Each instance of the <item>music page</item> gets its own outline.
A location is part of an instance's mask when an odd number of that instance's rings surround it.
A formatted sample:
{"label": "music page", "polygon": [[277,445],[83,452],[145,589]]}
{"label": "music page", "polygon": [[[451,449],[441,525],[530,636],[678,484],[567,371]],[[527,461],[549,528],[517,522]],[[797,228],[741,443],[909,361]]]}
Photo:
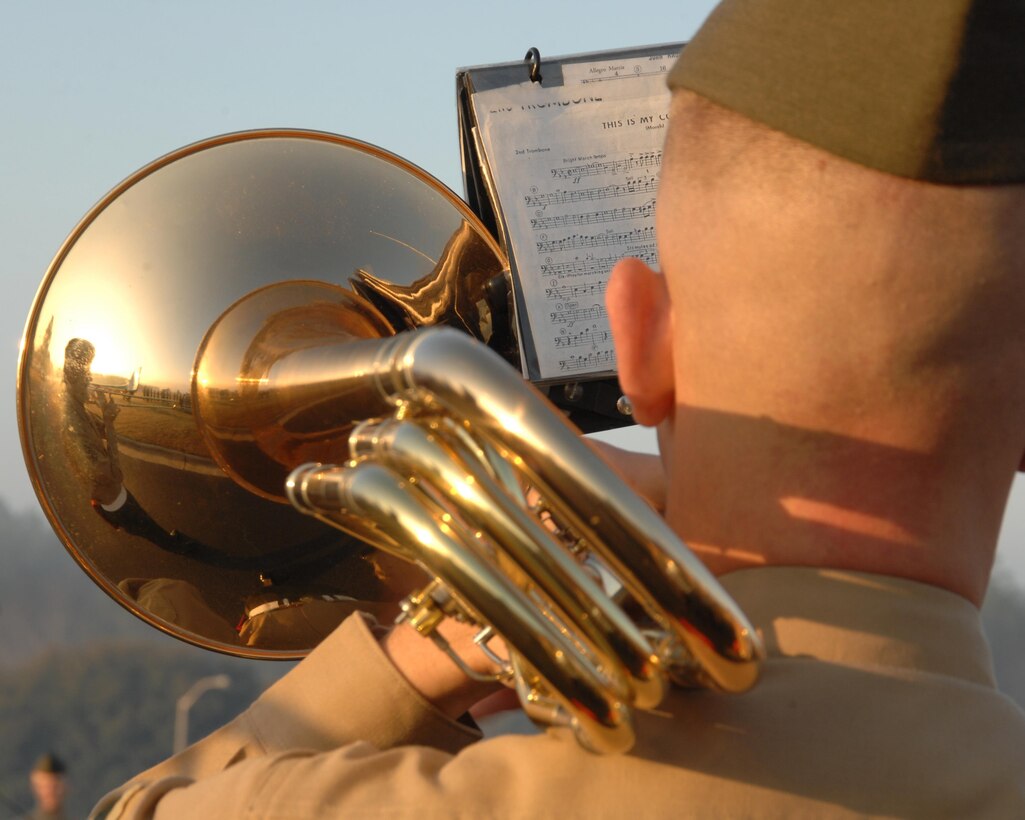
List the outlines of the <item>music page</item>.
{"label": "music page", "polygon": [[656,267],[654,206],[670,100],[664,81],[676,54],[564,64],[560,84],[524,82],[473,95],[479,142],[489,166],[519,292],[521,346],[536,370],[533,379],[562,381],[611,375],[617,367],[603,297],[611,266],[622,257],[635,256]]}

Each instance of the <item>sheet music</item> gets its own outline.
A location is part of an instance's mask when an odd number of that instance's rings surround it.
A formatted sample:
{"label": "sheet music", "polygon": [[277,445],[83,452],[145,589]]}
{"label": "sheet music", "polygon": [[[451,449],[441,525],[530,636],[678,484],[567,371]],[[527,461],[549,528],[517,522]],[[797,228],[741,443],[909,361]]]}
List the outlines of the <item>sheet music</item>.
{"label": "sheet music", "polygon": [[615,373],[615,356],[604,305],[605,288],[612,265],[624,256],[636,256],[655,267],[654,206],[670,97],[664,80],[676,54],[563,64],[563,84],[547,86],[529,81],[477,93],[473,99],[479,134],[501,207],[507,244],[517,273],[529,336],[536,354],[540,380],[601,376]]}

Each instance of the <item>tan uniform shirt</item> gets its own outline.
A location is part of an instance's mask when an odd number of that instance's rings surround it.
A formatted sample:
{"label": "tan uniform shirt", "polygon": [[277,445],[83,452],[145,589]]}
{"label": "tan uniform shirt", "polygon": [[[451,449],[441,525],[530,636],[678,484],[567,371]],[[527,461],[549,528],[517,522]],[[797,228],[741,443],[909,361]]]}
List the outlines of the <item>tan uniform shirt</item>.
{"label": "tan uniform shirt", "polygon": [[414,692],[386,659],[362,619],[350,618],[313,653],[236,720],[179,755],[145,773],[99,804],[112,818],[345,817],[774,817],[880,815],[930,817],[1025,817],[1025,714],[996,690],[977,610],[962,598],[936,588],[894,578],[836,571],[775,568],[732,573],[722,582],[764,635],[769,653],[759,685],[742,697],[673,690],[659,713],[637,716],[638,743],[630,755],[601,757],[583,751],[565,729],[532,736],[505,736],[478,742],[475,732],[445,718]]}

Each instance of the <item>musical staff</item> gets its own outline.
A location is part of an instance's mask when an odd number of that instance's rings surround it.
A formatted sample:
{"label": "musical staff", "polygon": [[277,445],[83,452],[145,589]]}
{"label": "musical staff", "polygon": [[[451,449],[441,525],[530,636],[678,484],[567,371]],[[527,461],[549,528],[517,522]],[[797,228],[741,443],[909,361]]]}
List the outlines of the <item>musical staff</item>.
{"label": "musical staff", "polygon": [[[621,253],[597,257],[590,256],[576,257],[571,260],[560,262],[546,262],[541,264],[540,269],[543,276],[564,278],[606,274],[611,270],[612,266],[622,258]],[[655,266],[657,262],[657,253],[655,245],[652,241],[646,245],[638,245],[631,247],[631,255],[643,261],[650,266]]]}
{"label": "musical staff", "polygon": [[551,173],[554,178],[578,180],[585,177],[594,176],[602,176],[625,173],[629,171],[651,168],[660,169],[662,158],[662,150],[652,151],[622,159],[591,162],[581,165],[552,168]]}
{"label": "musical staff", "polygon": [[646,243],[654,241],[654,226],[622,232],[610,231],[599,234],[574,234],[561,239],[543,240],[536,243],[538,253],[544,254],[580,248],[599,247],[628,246],[634,243]]}
{"label": "musical staff", "polygon": [[585,298],[589,297],[592,298],[603,296],[606,288],[606,282],[604,280],[585,285],[569,285],[558,287],[549,287],[545,289],[545,298],[549,300],[565,300]]}
{"label": "musical staff", "polygon": [[590,345],[594,347],[611,342],[611,333],[607,330],[588,329],[577,333],[556,336],[554,341],[556,348],[569,348]]}
{"label": "musical staff", "polygon": [[[608,274],[614,264],[625,255],[637,256],[654,265],[657,258],[654,229],[654,193],[657,187],[657,174],[642,175],[606,185],[583,188],[574,187],[583,177],[598,173],[606,176],[645,166],[659,167],[662,153],[654,151],[621,158],[551,168],[552,177],[570,181],[568,185],[547,192],[535,186],[523,198],[525,205],[534,208],[533,215],[524,220],[534,235],[537,255],[545,258],[539,268],[550,284],[544,287],[544,300],[558,307],[549,311],[548,327],[561,330],[549,337],[554,354],[581,348],[590,348],[589,352],[556,357],[556,364],[560,373],[583,373],[615,368],[615,356],[603,301]],[[579,206],[615,198],[627,198],[627,204],[620,207],[580,211]],[[608,248],[611,253],[563,258],[575,249]],[[615,227],[599,233],[567,233],[568,229],[607,224]],[[623,230],[630,221],[645,223],[641,227]]]}
{"label": "musical staff", "polygon": [[642,79],[648,77],[656,77],[665,78],[665,73],[664,69],[656,69],[648,71],[636,71],[633,73],[626,73],[584,78],[578,81],[583,85],[612,82],[635,79]]}
{"label": "musical staff", "polygon": [[628,179],[626,183],[579,190],[568,190],[560,189],[553,192],[542,194],[529,194],[523,197],[526,207],[545,208],[550,205],[571,204],[649,193],[654,193],[657,189],[658,177],[654,175],[637,179]]}
{"label": "musical staff", "polygon": [[562,310],[552,311],[550,315],[550,320],[552,324],[571,324],[577,321],[585,320],[606,319],[607,315],[604,305],[595,304],[587,308],[570,308]]}
{"label": "musical staff", "polygon": [[566,214],[548,217],[541,217],[530,219],[533,230],[542,230],[563,227],[626,221],[636,219],[645,219],[652,216],[656,200],[652,199],[640,206],[611,209],[579,214]]}
{"label": "musical staff", "polygon": [[616,360],[614,349],[600,351],[595,351],[585,355],[573,355],[566,359],[559,359],[559,370],[566,372],[574,372],[584,370],[595,370],[614,369]]}

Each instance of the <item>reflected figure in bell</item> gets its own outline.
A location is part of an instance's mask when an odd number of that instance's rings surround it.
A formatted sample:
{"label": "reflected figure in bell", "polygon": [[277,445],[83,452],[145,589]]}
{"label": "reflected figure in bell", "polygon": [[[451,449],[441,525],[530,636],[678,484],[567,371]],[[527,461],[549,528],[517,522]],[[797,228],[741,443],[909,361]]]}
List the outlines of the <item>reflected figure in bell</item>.
{"label": "reflected figure in bell", "polygon": [[[95,355],[95,346],[86,339],[72,338],[65,348],[63,376],[65,388],[65,410],[68,421],[65,438],[68,454],[78,474],[88,478],[91,501],[96,508],[116,508],[124,490],[114,434],[114,425],[119,409],[111,397],[92,391],[91,365]],[[86,405],[92,399],[100,408],[101,418],[89,412]]]}
{"label": "reflected figure in bell", "polygon": [[145,510],[124,484],[115,425],[120,409],[113,395],[93,382],[92,367],[96,352],[93,342],[75,337],[66,346],[63,372],[65,416],[64,445],[74,474],[81,479],[93,510],[113,528],[145,540],[160,549],[191,559],[209,568],[242,572],[259,572],[260,585],[234,604],[238,608],[227,621],[222,607],[212,606],[200,590],[183,577],[131,577],[119,579],[118,589],[145,610],[167,622],[224,644],[277,649],[302,649],[317,644],[356,608],[389,623],[399,611],[397,603],[411,586],[410,573],[422,582],[417,568],[387,556],[376,556],[353,550],[333,529],[299,543],[251,555],[233,555],[179,531],[168,532]]}
{"label": "reflected figure in bell", "polygon": [[[176,552],[187,551],[191,539],[164,530],[142,508],[124,485],[119,459],[114,424],[120,410],[113,397],[92,387],[92,363],[95,357],[95,346],[87,339],[73,338],[66,344],[63,370],[65,415],[68,421],[64,431],[65,448],[74,472],[86,482],[92,508],[111,526],[150,541],[161,548]],[[99,407],[99,417],[87,408],[90,401]]]}

